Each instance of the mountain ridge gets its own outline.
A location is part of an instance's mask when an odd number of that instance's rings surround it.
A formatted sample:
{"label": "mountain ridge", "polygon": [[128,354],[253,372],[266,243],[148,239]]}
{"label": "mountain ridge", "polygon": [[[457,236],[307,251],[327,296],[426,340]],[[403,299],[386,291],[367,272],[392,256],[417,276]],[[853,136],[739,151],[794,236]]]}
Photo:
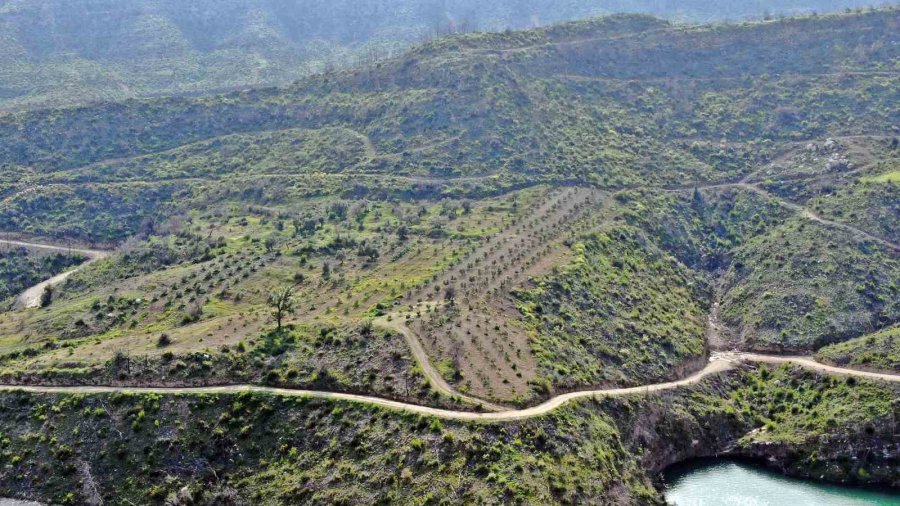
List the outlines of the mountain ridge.
{"label": "mountain ridge", "polygon": [[327,2],[319,0],[231,0],[211,3],[207,0],[187,4],[174,0],[54,0],[47,2],[16,0],[0,5],[0,48],[5,49],[0,70],[0,110],[19,110],[171,94],[194,94],[290,83],[298,78],[335,68],[358,65],[391,56],[429,37],[474,30],[522,29],[620,12],[646,13],[683,21],[696,22],[837,10],[870,4],[860,0],[792,0],[788,2],[727,3],[699,0],[689,4],[682,2],[627,2],[604,0],[561,3],[544,0],[506,0],[486,6],[471,0],[450,3],[443,0],[374,0]]}

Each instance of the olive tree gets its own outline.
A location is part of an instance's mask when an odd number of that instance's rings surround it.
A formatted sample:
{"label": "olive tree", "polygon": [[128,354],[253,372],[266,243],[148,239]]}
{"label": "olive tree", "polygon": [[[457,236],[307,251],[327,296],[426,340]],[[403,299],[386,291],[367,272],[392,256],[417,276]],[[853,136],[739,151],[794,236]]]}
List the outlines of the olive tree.
{"label": "olive tree", "polygon": [[296,301],[294,295],[294,289],[290,286],[286,286],[274,290],[270,292],[267,298],[267,303],[272,310],[272,317],[275,321],[277,325],[277,329],[281,330],[283,321],[285,317],[295,312],[296,308]]}

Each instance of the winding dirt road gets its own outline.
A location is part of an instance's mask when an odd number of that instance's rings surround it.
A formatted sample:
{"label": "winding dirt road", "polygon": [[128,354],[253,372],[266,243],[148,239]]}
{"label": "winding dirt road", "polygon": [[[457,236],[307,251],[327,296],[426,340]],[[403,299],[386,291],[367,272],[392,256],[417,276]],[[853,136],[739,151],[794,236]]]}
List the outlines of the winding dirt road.
{"label": "winding dirt road", "polygon": [[751,362],[776,364],[791,363],[820,373],[844,375],[900,383],[900,375],[867,372],[828,366],[816,362],[806,357],[785,357],[733,352],[714,354],[704,369],[681,380],[637,387],[581,391],[559,395],[537,406],[522,409],[483,413],[447,410],[406,403],[375,397],[343,393],[288,389],[250,385],[239,385],[204,387],[173,387],[169,388],[155,387],[49,386],[26,386],[0,385],[0,392],[14,392],[19,391],[36,393],[61,394],[150,393],[171,395],[228,394],[251,392],[290,397],[300,397],[346,401],[378,406],[395,410],[452,420],[501,422],[518,420],[542,416],[574,400],[588,398],[617,397],[670,390],[697,383],[706,377],[731,369],[739,363]]}
{"label": "winding dirt road", "polygon": [[827,365],[816,361],[812,357],[798,356],[784,356],[768,355],[753,353],[732,351],[713,354],[714,359],[733,363],[748,362],[775,364],[791,363],[808,369],[827,374],[860,377],[877,381],[900,382],[900,374],[883,373],[850,369]]}
{"label": "winding dirt road", "polygon": [[667,188],[662,191],[671,192],[681,192],[694,189],[705,190],[737,188],[753,192],[774,201],[780,205],[797,213],[809,220],[825,226],[840,229],[862,239],[877,243],[896,252],[900,252],[900,244],[878,236],[851,225],[821,217],[809,209],[771,193],[753,183],[746,181],[721,183],[688,187]]}
{"label": "winding dirt road", "polygon": [[848,224],[827,219],[816,214],[809,209],[800,205],[777,196],[752,183],[744,182],[740,182],[729,186],[745,189],[776,201],[781,205],[798,213],[807,219],[823,225],[839,229],[862,238],[879,244],[896,252],[900,252],[900,244],[888,240],[874,235],[870,233]]}
{"label": "winding dirt road", "polygon": [[34,243],[24,241],[8,240],[0,240],[0,245],[4,245],[46,250],[78,254],[87,257],[88,260],[74,268],[65,272],[61,273],[27,289],[20,294],[17,299],[15,305],[16,309],[29,308],[35,308],[40,306],[40,298],[46,286],[52,286],[64,281],[90,264],[108,256],[110,252],[99,250],[72,248],[62,246]]}
{"label": "winding dirt road", "polygon": [[411,330],[401,322],[399,316],[395,316],[393,320],[382,318],[375,321],[375,325],[400,333],[404,338],[416,361],[432,388],[452,398],[456,398],[473,405],[480,406],[490,411],[499,412],[504,411],[506,408],[475,397],[468,396],[458,391],[446,382],[439,372],[435,369],[421,343]]}
{"label": "winding dirt road", "polygon": [[[173,395],[220,394],[255,392],[283,396],[339,400],[366,404],[445,419],[467,421],[510,421],[542,416],[574,400],[586,398],[616,397],[669,390],[697,383],[706,377],[728,370],[742,363],[793,364],[820,373],[860,377],[873,380],[900,383],[900,374],[880,373],[841,368],[818,363],[808,356],[776,356],[734,351],[714,353],[705,369],[680,380],[635,387],[579,391],[558,395],[538,405],[522,409],[509,409],[459,392],[447,383],[433,365],[415,334],[399,320],[393,321],[383,318],[375,322],[380,326],[394,330],[403,335],[418,364],[432,387],[444,394],[490,411],[481,413],[440,409],[370,396],[333,392],[289,389],[242,384],[204,387],[131,387],[0,385],[0,392],[13,392],[17,391],[54,394],[153,393]],[[21,307],[36,307],[45,286],[61,282],[91,263],[106,257],[110,252],[97,250],[79,249],[20,241],[6,241],[0,240],[0,244],[78,253],[87,256],[88,260],[76,268],[56,276],[30,288],[21,294],[17,304]],[[807,217],[853,231],[884,244],[884,240],[872,236],[852,227],[818,218],[801,207],[797,206]],[[766,192],[750,184],[739,183],[731,186],[739,186],[762,193]],[[887,246],[897,246],[887,242]]]}

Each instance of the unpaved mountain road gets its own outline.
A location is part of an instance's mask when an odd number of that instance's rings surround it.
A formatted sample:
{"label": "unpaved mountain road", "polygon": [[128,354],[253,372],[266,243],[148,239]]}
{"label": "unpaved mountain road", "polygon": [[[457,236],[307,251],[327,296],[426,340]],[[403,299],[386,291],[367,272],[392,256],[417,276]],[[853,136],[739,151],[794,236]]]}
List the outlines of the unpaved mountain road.
{"label": "unpaved mountain road", "polygon": [[864,240],[874,242],[895,252],[900,252],[900,244],[878,236],[849,224],[832,220],[819,216],[811,210],[799,204],[795,203],[773,194],[754,183],[743,181],[737,182],[721,183],[688,187],[666,188],[662,191],[671,192],[682,192],[694,189],[707,190],[736,188],[753,192],[772,200],[780,205],[797,213],[809,220],[825,226],[840,229]]}
{"label": "unpaved mountain road", "polygon": [[170,395],[229,394],[251,392],[290,397],[300,397],[346,401],[372,405],[412,413],[452,420],[498,422],[519,420],[542,416],[574,400],[588,398],[617,397],[670,390],[697,383],[707,377],[733,368],[736,364],[749,362],[774,364],[791,363],[818,372],[866,378],[900,383],[900,375],[876,373],[839,368],[820,364],[807,357],[785,357],[736,352],[714,354],[704,369],[682,380],[635,387],[573,392],[556,396],[537,406],[522,409],[483,413],[447,410],[412,404],[375,397],[343,393],[290,389],[249,385],[240,385],[201,387],[113,387],[91,386],[32,386],[0,385],[0,392],[14,392],[19,391],[49,394],[68,394],[149,393]]}
{"label": "unpaved mountain road", "polygon": [[[449,410],[411,404],[370,396],[332,392],[289,389],[251,385],[235,385],[200,387],[124,387],[76,386],[0,385],[0,392],[21,391],[40,393],[97,394],[118,392],[127,393],[154,393],[179,395],[254,392],[274,395],[330,399],[362,403],[447,419],[467,421],[509,421],[541,416],[573,400],[594,397],[614,397],[668,390],[697,383],[705,377],[731,369],[738,363],[767,363],[772,364],[791,363],[820,373],[844,375],[889,382],[900,382],[900,375],[847,369],[821,364],[808,357],[763,355],[736,351],[714,353],[710,361],[704,369],[684,379],[636,387],[580,391],[558,395],[537,406],[521,409],[509,409],[459,392],[447,383],[434,367],[416,335],[400,321],[392,321],[385,318],[377,321],[380,326],[392,329],[403,335],[416,361],[434,389],[444,394],[490,411],[481,413]],[[107,251],[73,248],[22,241],[0,240],[0,244],[78,253],[89,258],[76,268],[63,273],[30,288],[20,295],[17,302],[18,307],[37,307],[40,303],[40,298],[45,286],[61,282],[87,265],[110,255]],[[803,207],[773,196],[753,184],[740,182],[728,184],[711,185],[706,188],[725,187],[738,187],[764,194],[805,215],[808,219],[847,230],[896,250],[900,248],[895,244],[845,224],[822,219]]]}
{"label": "unpaved mountain road", "polygon": [[421,343],[411,330],[397,318],[390,320],[386,318],[379,318],[375,323],[379,326],[400,333],[404,338],[416,361],[432,388],[452,398],[457,398],[472,405],[481,406],[487,410],[498,412],[503,412],[506,408],[459,392],[446,382],[439,372],[435,369]]}
{"label": "unpaved mountain road", "polygon": [[789,356],[767,355],[747,352],[732,351],[728,352],[713,353],[713,360],[725,361],[734,363],[749,362],[776,364],[792,363],[814,371],[827,374],[852,376],[881,381],[894,382],[900,382],[900,374],[883,373],[830,366],[816,361],[812,357],[800,356]]}
{"label": "unpaved mountain road", "polygon": [[731,186],[749,190],[774,200],[785,207],[799,213],[807,219],[826,226],[837,228],[862,238],[879,244],[896,252],[900,252],[900,244],[891,241],[881,237],[876,236],[863,230],[848,224],[827,219],[816,214],[809,209],[800,205],[777,196],[752,183],[741,182],[731,185]]}
{"label": "unpaved mountain road", "polygon": [[73,248],[62,246],[11,240],[0,240],[0,245],[12,246],[55,251],[83,255],[88,259],[74,268],[50,278],[27,289],[18,296],[15,304],[15,308],[35,308],[40,306],[41,296],[47,286],[52,286],[64,281],[90,264],[108,256],[110,252],[101,250]]}

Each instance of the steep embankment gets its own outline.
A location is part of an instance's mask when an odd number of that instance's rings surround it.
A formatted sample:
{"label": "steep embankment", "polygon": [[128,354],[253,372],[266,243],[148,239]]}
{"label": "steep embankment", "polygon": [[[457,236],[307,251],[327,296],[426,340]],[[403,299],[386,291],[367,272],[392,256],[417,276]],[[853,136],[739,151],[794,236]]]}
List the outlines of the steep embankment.
{"label": "steep embankment", "polygon": [[[715,355],[704,369],[681,380],[634,387],[572,392],[556,396],[543,403],[529,408],[482,413],[455,411],[405,403],[369,396],[342,393],[279,388],[250,385],[233,385],[202,387],[139,387],[0,385],[0,391],[58,394],[104,394],[115,393],[188,395],[258,393],[289,397],[314,398],[353,402],[446,419],[466,421],[509,421],[540,417],[576,400],[588,398],[619,397],[665,391],[696,384],[706,378],[731,369],[735,363],[792,364],[813,371],[822,373],[900,383],[900,375],[847,369],[820,364],[806,357],[784,357],[745,353],[734,352]],[[448,395],[459,395],[450,389]],[[472,402],[483,402],[472,398]]]}
{"label": "steep embankment", "polygon": [[815,360],[841,367],[846,367],[867,370],[891,372],[900,374],[900,326],[895,325],[886,329],[852,339],[848,341],[827,346],[817,351]]}

